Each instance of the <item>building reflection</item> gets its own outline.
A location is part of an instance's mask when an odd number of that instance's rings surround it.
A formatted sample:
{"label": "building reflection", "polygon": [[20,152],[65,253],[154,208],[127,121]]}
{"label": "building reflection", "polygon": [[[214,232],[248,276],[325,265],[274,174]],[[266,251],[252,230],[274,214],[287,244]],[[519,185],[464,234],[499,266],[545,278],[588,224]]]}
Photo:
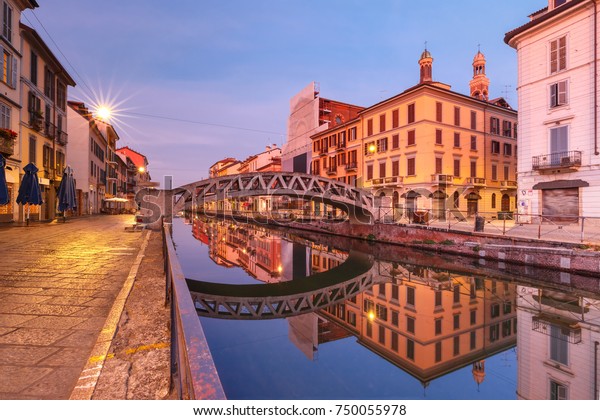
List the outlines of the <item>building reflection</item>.
{"label": "building reflection", "polygon": [[583,292],[567,291],[547,288],[543,289],[529,286],[518,286],[517,310],[520,329],[518,335],[519,351],[517,396],[522,399],[599,399],[598,380],[598,365],[600,334],[600,301],[597,296],[587,297]]}

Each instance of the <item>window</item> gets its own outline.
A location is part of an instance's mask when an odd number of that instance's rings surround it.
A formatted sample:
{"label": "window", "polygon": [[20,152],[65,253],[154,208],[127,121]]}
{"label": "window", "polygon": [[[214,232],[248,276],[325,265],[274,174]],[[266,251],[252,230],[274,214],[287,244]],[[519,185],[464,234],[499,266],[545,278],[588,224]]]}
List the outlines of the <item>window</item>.
{"label": "window", "polygon": [[437,342],[435,345],[435,362],[440,362],[442,359],[442,342]]}
{"label": "window", "polygon": [[399,125],[399,111],[400,110],[396,109],[392,111],[392,128],[397,128]]}
{"label": "window", "polygon": [[366,326],[366,333],[367,337],[371,338],[372,336],[372,323],[371,321],[367,321]]}
{"label": "window", "polygon": [[385,344],[385,328],[383,325],[379,325],[379,329],[378,338],[379,343],[383,345]]}
{"label": "window", "polygon": [[[396,177],[399,176],[399,161],[392,161],[392,176]],[[398,287],[396,286],[395,286],[396,288]],[[392,290],[394,290],[393,288]]]}
{"label": "window", "polygon": [[391,287],[391,299],[397,301],[399,298],[399,286],[396,284],[392,284]]}
{"label": "window", "polygon": [[500,324],[496,324],[491,326],[490,325],[489,334],[489,338],[490,342],[494,342],[499,339]]}
{"label": "window", "polygon": [[415,105],[414,103],[408,105],[408,112],[407,110],[408,118],[408,123],[414,123],[415,121]]}
{"label": "window", "polygon": [[53,159],[52,147],[48,144],[44,144],[43,149],[43,166],[46,171],[48,171],[53,168],[54,164]]}
{"label": "window", "polygon": [[37,72],[38,58],[34,51],[31,51],[30,60],[30,81],[31,81],[33,85],[37,85]]}
{"label": "window", "polygon": [[356,140],[357,137],[356,132],[356,127],[353,127],[349,129],[349,140]]}
{"label": "window", "polygon": [[470,350],[474,350],[476,347],[476,331],[471,331],[470,336]]}
{"label": "window", "polygon": [[415,349],[414,342],[413,340],[408,339],[407,342],[407,351],[406,355],[408,359],[413,360],[414,360]]}
{"label": "window", "polygon": [[496,208],[496,195],[494,192],[491,197],[491,208],[494,209]]}
{"label": "window", "polygon": [[406,316],[406,328],[407,332],[412,333],[410,334],[415,334],[415,318],[414,318],[410,316]]}
{"label": "window", "polygon": [[396,326],[396,328],[399,324],[399,314],[397,311],[391,310],[391,319],[392,325]]}
{"label": "window", "polygon": [[442,130],[440,129],[436,129],[435,143],[441,145],[442,143]]}
{"label": "window", "polygon": [[493,164],[491,167],[491,176],[492,180],[496,181],[498,179],[497,174],[497,165]]}
{"label": "window", "polygon": [[470,164],[470,177],[474,178],[477,177],[477,161],[471,161]]}
{"label": "window", "polygon": [[504,180],[509,180],[509,176],[510,168],[509,166],[504,166]]}
{"label": "window", "polygon": [[507,320],[502,322],[502,338],[507,337],[511,335],[511,329],[512,331],[511,324],[511,320]]}
{"label": "window", "polygon": [[512,122],[510,121],[503,121],[503,130],[502,135],[506,137],[512,137]]}
{"label": "window", "polygon": [[568,389],[566,386],[553,380],[550,380],[550,400],[567,400],[568,398],[568,392],[567,394]]}
{"label": "window", "polygon": [[11,7],[9,6],[7,2],[4,2],[3,7],[3,35],[8,41],[8,42],[12,43],[12,15],[13,11]]}
{"label": "window", "polygon": [[7,50],[3,49],[0,45],[1,54],[3,62],[2,63],[2,81],[11,87],[16,89],[17,79],[18,78],[17,71],[17,59],[13,55],[9,54]]}
{"label": "window", "polygon": [[381,178],[385,178],[386,176],[386,164],[385,162],[381,162],[379,165],[379,177]]}
{"label": "window", "polygon": [[438,122],[442,122],[442,115],[443,117],[442,110],[442,103],[440,102],[436,102],[436,121]]}
{"label": "window", "polygon": [[454,147],[456,148],[460,148],[460,133],[455,132],[454,135]]}
{"label": "window", "polygon": [[442,305],[442,292],[438,290],[437,289],[434,293],[434,304],[437,308],[438,307]]}
{"label": "window", "polygon": [[554,325],[550,325],[550,359],[554,361],[564,365],[568,365],[568,344],[569,334],[564,334],[563,330],[560,326]]}
{"label": "window", "polygon": [[407,291],[406,300],[407,305],[414,306],[415,304],[415,288],[413,287],[407,287]]}
{"label": "window", "polygon": [[454,330],[458,330],[460,327],[460,314],[454,314],[453,319],[453,326]]}
{"label": "window", "polygon": [[438,174],[442,174],[443,167],[442,162],[442,158],[440,157],[436,157],[435,160],[435,173]]}
{"label": "window", "polygon": [[460,177],[460,162],[459,158],[454,160],[453,175],[456,177]]}
{"label": "window", "polygon": [[512,303],[509,301],[505,301],[503,307],[503,314],[510,314],[512,310]]}
{"label": "window", "polygon": [[367,135],[369,136],[373,135],[373,121],[374,120],[370,119],[368,120],[367,121]]}
{"label": "window", "polygon": [[398,333],[393,331],[391,333],[391,348],[392,350],[397,352],[398,350]]}
{"label": "window", "polygon": [[568,1],[566,0],[553,0],[554,6],[554,8],[558,7],[566,3]]}
{"label": "window", "polygon": [[505,156],[511,156],[512,154],[512,145],[508,143],[504,143],[503,148],[504,157]]}
{"label": "window", "polygon": [[367,180],[372,180],[373,178],[373,165],[367,165]]}
{"label": "window", "polygon": [[407,158],[407,176],[412,176],[416,175],[416,167],[415,158],[413,157],[411,158]]}
{"label": "window", "polygon": [[477,114],[475,111],[471,111],[470,116],[471,114],[471,128],[472,130],[476,130],[477,124]]}
{"label": "window", "polygon": [[435,335],[441,335],[442,333],[442,318],[438,318],[434,320]]}
{"label": "window", "polygon": [[377,145],[377,152],[379,153],[386,152],[388,149],[388,139],[386,136],[385,138],[379,139],[378,138]]}
{"label": "window", "polygon": [[477,150],[477,137],[475,136],[471,136],[470,150],[475,151]]}
{"label": "window", "polygon": [[396,134],[392,136],[392,149],[398,149],[399,147],[399,136],[400,135]]}
{"label": "window", "polygon": [[500,134],[500,128],[499,119],[494,117],[491,117],[490,120],[490,130],[491,134]]}
{"label": "window", "polygon": [[566,69],[567,65],[567,57],[566,36],[561,36],[563,37],[557,39],[550,42],[550,73],[553,74]]}
{"label": "window", "polygon": [[29,140],[29,162],[35,164],[36,162],[36,137],[32,135],[30,135]]}
{"label": "window", "polygon": [[1,103],[0,104],[0,128],[6,128],[10,129],[10,124],[11,108]]}
{"label": "window", "polygon": [[492,141],[491,144],[491,153],[495,154],[499,154],[500,152],[500,143],[497,141]]}
{"label": "window", "polygon": [[364,154],[366,155],[370,155],[374,153],[377,149],[376,145],[375,147],[375,142],[368,142],[370,143],[365,143],[364,148]]}
{"label": "window", "polygon": [[408,146],[415,145],[416,141],[415,129],[407,132],[408,137],[407,144]]}
{"label": "window", "polygon": [[550,153],[557,153],[564,152],[568,151],[568,126],[558,126],[560,127],[550,128]]}
{"label": "window", "polygon": [[495,318],[499,316],[500,314],[500,305],[497,303],[493,304],[492,303],[490,310],[492,319],[493,318]]}
{"label": "window", "polygon": [[454,208],[459,208],[460,200],[460,195],[458,191],[455,191],[453,195],[453,204]]}
{"label": "window", "polygon": [[475,325],[476,324],[477,316],[477,311],[474,309],[470,311],[470,323],[471,325]]}
{"label": "window", "polygon": [[53,72],[47,67],[45,67],[44,88],[44,94],[49,98],[54,101],[55,97],[55,76]]}
{"label": "window", "polygon": [[459,355],[460,351],[460,338],[459,336],[455,336],[453,339],[453,356],[455,356]]}
{"label": "window", "polygon": [[456,126],[460,126],[460,107],[455,107],[454,110],[454,125]]}
{"label": "window", "polygon": [[379,126],[380,132],[384,132],[386,129],[386,116],[385,114],[381,114],[379,118]]}
{"label": "window", "polygon": [[453,288],[453,303],[455,304],[460,303],[460,287],[459,285],[455,285]]}
{"label": "window", "polygon": [[319,175],[320,173],[320,162],[319,160],[315,160],[314,162],[313,160],[313,174]]}
{"label": "window", "polygon": [[568,104],[567,91],[567,87],[568,85],[566,80],[549,85],[550,91],[549,93],[550,97],[550,107],[553,108]]}

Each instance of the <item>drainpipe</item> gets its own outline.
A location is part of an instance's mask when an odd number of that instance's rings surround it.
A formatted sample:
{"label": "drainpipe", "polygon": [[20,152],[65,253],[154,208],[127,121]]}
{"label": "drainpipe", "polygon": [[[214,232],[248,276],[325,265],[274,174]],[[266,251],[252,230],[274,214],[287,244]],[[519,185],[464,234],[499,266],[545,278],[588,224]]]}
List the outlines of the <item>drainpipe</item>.
{"label": "drainpipe", "polygon": [[598,146],[598,83],[598,65],[597,61],[598,57],[598,43],[597,36],[598,38],[597,17],[597,4],[594,0],[593,4],[594,6],[594,153],[597,157],[600,153]]}
{"label": "drainpipe", "polygon": [[594,399],[598,400],[600,398],[598,390],[598,351],[600,344],[598,341],[595,341],[594,362]]}

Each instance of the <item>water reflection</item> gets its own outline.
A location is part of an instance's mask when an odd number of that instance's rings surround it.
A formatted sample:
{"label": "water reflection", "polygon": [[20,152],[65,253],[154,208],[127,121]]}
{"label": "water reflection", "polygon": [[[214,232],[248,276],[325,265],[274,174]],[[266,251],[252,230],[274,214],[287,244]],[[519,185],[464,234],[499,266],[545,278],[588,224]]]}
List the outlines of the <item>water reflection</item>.
{"label": "water reflection", "polygon": [[[408,249],[307,233],[295,233],[221,221],[196,219],[191,226],[194,238],[207,245],[210,259],[225,271],[241,266],[249,276],[231,276],[229,283],[240,285],[288,284],[292,287],[322,275],[335,273],[353,252],[369,253],[374,260],[370,269],[372,281],[363,283],[351,298],[339,300],[312,312],[287,318],[287,343],[280,342],[277,348],[285,349],[291,342],[311,364],[303,364],[292,355],[283,356],[279,370],[295,369],[286,375],[281,371],[266,373],[273,360],[261,360],[263,349],[252,352],[250,346],[234,346],[240,335],[261,337],[260,325],[271,325],[273,334],[286,326],[272,324],[202,319],[227,393],[232,398],[456,398],[591,399],[598,396],[598,342],[600,338],[600,303],[598,280],[517,266],[418,252]],[[332,377],[313,367],[322,363],[322,353],[327,357],[328,372],[343,382],[354,381],[356,390],[332,390],[325,385]],[[285,376],[286,386],[261,386],[260,381],[249,384],[243,370],[270,377]],[[186,274],[190,265],[198,265],[178,249]],[[303,382],[304,370],[312,372],[311,391]],[[406,373],[413,377],[412,386],[407,389]],[[330,351],[335,348],[336,362],[330,361]],[[358,351],[356,343],[369,352],[370,356]],[[252,359],[252,367],[238,361]],[[400,369],[389,371],[389,362]],[[210,272],[213,268],[203,265],[203,271]],[[196,277],[207,281],[205,274]],[[338,283],[348,280],[340,277]]]}

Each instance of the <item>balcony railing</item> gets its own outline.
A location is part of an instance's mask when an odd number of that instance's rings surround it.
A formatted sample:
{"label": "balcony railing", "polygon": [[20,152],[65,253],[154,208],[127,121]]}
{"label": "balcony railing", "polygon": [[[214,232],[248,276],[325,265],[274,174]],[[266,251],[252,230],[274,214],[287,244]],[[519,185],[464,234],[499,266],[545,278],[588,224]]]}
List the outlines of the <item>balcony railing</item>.
{"label": "balcony railing", "polygon": [[375,178],[372,181],[372,185],[382,186],[389,185],[394,185],[401,184],[403,181],[403,177],[399,176],[391,176],[393,177]]}
{"label": "balcony railing", "polygon": [[581,163],[581,151],[568,151],[564,152],[559,152],[545,155],[535,156],[532,159],[532,170],[541,170],[554,169],[580,167]]}
{"label": "balcony railing", "polygon": [[470,177],[468,179],[467,177],[465,184],[473,186],[486,186],[486,178]]}
{"label": "balcony railing", "polygon": [[56,125],[53,124],[48,122],[45,122],[44,125],[44,130],[47,138],[48,137],[50,139],[54,139],[56,135]]}
{"label": "balcony railing", "polygon": [[453,175],[439,174],[433,174],[432,177],[432,182],[435,183],[444,184],[453,183],[454,179]]}
{"label": "balcony railing", "polygon": [[517,183],[516,181],[504,180],[502,181],[501,182],[501,187],[515,189],[513,188],[517,188]]}
{"label": "balcony railing", "polygon": [[337,174],[337,167],[329,167],[331,168],[327,168],[327,173],[328,175],[332,175]]}
{"label": "balcony railing", "polygon": [[357,162],[350,162],[346,164],[346,171],[356,171],[357,169]]}
{"label": "balcony railing", "polygon": [[67,133],[60,131],[59,133],[58,131],[57,141],[59,145],[65,146],[68,142],[68,137]]}
{"label": "balcony railing", "polygon": [[323,156],[327,155],[328,151],[328,148],[324,148],[319,151],[319,156]]}
{"label": "balcony railing", "polygon": [[341,151],[339,150],[344,150],[346,146],[346,143],[344,142],[339,142],[336,146],[336,150]]}

